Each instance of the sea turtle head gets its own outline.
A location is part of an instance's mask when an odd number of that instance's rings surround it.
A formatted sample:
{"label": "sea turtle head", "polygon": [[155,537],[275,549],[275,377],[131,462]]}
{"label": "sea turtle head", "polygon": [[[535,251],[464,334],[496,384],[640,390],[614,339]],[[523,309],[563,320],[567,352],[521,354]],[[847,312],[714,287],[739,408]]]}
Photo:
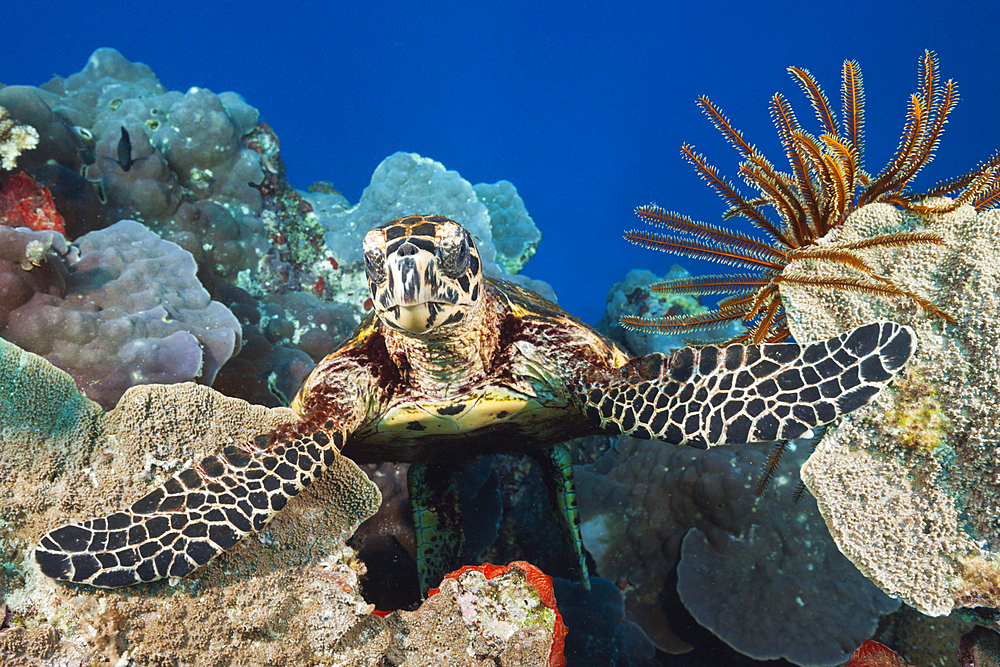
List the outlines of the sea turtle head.
{"label": "sea turtle head", "polygon": [[461,322],[475,310],[482,296],[482,278],[480,257],[470,234],[456,222],[440,216],[410,216],[388,222],[370,231],[366,236],[363,245],[367,277],[376,314],[388,327],[408,334],[419,335]]}

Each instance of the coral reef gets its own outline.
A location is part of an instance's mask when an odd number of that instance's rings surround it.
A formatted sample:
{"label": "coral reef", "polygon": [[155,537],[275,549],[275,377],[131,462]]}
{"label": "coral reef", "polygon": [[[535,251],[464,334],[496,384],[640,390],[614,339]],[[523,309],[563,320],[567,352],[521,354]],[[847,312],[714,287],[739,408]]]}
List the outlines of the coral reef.
{"label": "coral reef", "polygon": [[[616,582],[624,592],[626,617],[643,628],[659,649],[677,653],[692,648],[674,633],[663,600],[677,595],[694,618],[733,648],[760,661],[781,657],[800,665],[833,665],[843,663],[857,646],[874,633],[879,615],[888,613],[898,605],[875,588],[837,551],[813,502],[795,503],[793,476],[783,474],[759,499],[754,492],[769,445],[725,446],[702,451],[620,436],[614,447],[592,465],[575,467],[584,540],[601,576]],[[808,448],[802,444],[782,464],[792,470],[806,457]],[[757,613],[745,613],[763,599],[769,603]],[[676,566],[676,593],[668,589]]]}
{"label": "coral reef", "polygon": [[[428,590],[428,601],[421,607],[434,606],[433,599],[443,593],[456,602],[468,634],[467,642],[475,653],[482,656],[501,655],[504,662],[504,654],[513,654],[516,662],[536,665],[546,663],[551,667],[566,667],[563,652],[566,630],[556,604],[552,579],[531,564],[523,561],[517,561],[505,566],[498,566],[487,563],[479,566],[466,566],[445,576],[439,588]],[[450,664],[457,664],[456,657],[440,656],[436,659],[444,659]]]}
{"label": "coral reef", "polygon": [[477,198],[486,206],[490,219],[492,237],[496,247],[496,256],[498,264],[510,275],[518,274],[525,264],[534,254],[541,239],[541,233],[536,227],[514,185],[508,181],[503,180],[493,184],[480,183],[472,186]]}
{"label": "coral reef", "polygon": [[60,98],[44,90],[31,86],[14,85],[0,88],[0,105],[7,109],[11,118],[20,123],[33,127],[38,133],[38,145],[33,149],[20,155],[17,162],[18,170],[33,176],[37,169],[48,163],[59,165],[75,173],[79,174],[84,165],[93,160],[92,144],[89,130],[68,120],[64,114],[53,109],[59,105]]}
{"label": "coral reef", "polygon": [[20,124],[13,120],[5,107],[0,106],[0,169],[11,171],[17,167],[17,158],[25,151],[33,149],[38,145],[39,137],[37,130],[29,125]]}
{"label": "coral reef", "polygon": [[994,667],[1000,663],[1000,635],[993,630],[978,626],[962,637],[959,647],[959,661],[962,667]]}
{"label": "coral reef", "polygon": [[7,315],[6,327],[0,331],[4,338],[41,355],[71,374],[85,393],[106,408],[113,407],[127,387],[150,382],[180,382],[196,379],[210,385],[221,365],[239,349],[241,327],[233,315],[220,303],[212,301],[195,276],[196,266],[190,254],[133,221],[121,221],[110,227],[78,238],[80,256],[69,264],[65,293],[53,294],[40,290]]}
{"label": "coral reef", "polygon": [[[949,661],[959,667],[995,667],[1000,664],[1000,634],[988,628],[976,626],[948,648],[949,658],[957,652],[957,660]],[[869,640],[856,650],[845,667],[905,667],[945,663],[940,661],[932,663],[907,660],[887,646],[873,640]]]}
{"label": "coral reef", "polygon": [[[132,659],[141,664],[157,659],[189,660],[201,650],[232,658],[273,633],[327,632],[339,622],[344,633],[369,609],[355,594],[345,591],[357,575],[344,555],[343,539],[378,506],[378,494],[360,471],[346,459],[340,459],[332,474],[288,505],[291,512],[219,564],[180,584],[175,594],[167,583],[123,595],[65,588],[40,575],[31,558],[31,546],[42,532],[65,519],[108,511],[137,498],[191,460],[295,418],[288,409],[269,410],[224,397],[199,385],[145,386],[129,390],[116,409],[108,414],[77,392],[72,379],[43,360],[0,341],[0,380],[7,389],[0,404],[3,428],[0,443],[0,494],[3,508],[0,525],[5,564],[1,574],[4,600],[14,614],[13,624],[29,629],[55,626],[63,639],[59,651],[95,650],[82,620],[112,611],[124,620],[120,633]],[[246,660],[307,650],[293,645],[276,647],[267,643]],[[304,571],[314,559],[330,562]],[[251,587],[245,581],[252,574],[257,578]]]}
{"label": "coral reef", "polygon": [[[259,304],[260,315],[252,326],[272,344],[288,351],[254,356],[254,382],[281,376],[292,350],[303,350],[315,361],[336,347],[370,308],[359,252],[361,236],[373,226],[397,216],[396,205],[453,214],[476,228],[481,248],[491,257],[490,270],[503,277],[522,268],[541,238],[513,185],[503,182],[474,186],[434,161],[402,153],[390,157],[377,171],[361,202],[353,208],[329,186],[306,195],[288,185],[276,134],[238,94],[193,88],[183,92],[164,89],[148,65],[130,62],[114,49],[96,49],[82,71],[64,78],[56,77],[40,87],[10,86],[0,89],[0,105],[5,105],[14,121],[38,129],[39,145],[17,164],[49,191],[56,213],[66,218],[65,232],[70,239],[124,218],[136,220],[194,255],[202,282],[209,287],[216,277],[247,290]],[[554,298],[548,285],[517,275],[516,280]],[[501,254],[494,249],[494,237],[501,239]],[[243,378],[252,370],[241,362]],[[328,249],[327,241],[343,240]]]}
{"label": "coral reef", "polygon": [[22,172],[18,172],[6,180],[0,190],[0,225],[11,227],[23,227],[36,231],[55,231],[65,235],[65,222],[56,209],[51,192],[46,188]]}
{"label": "coral reef", "polygon": [[651,286],[665,280],[681,279],[691,276],[684,268],[674,265],[665,278],[658,277],[650,271],[635,269],[629,271],[623,280],[612,285],[607,297],[604,316],[597,325],[597,329],[626,348],[636,356],[657,352],[666,353],[684,346],[686,340],[699,340],[699,334],[680,335],[640,330],[622,326],[621,321],[623,317],[657,318],[696,314],[705,310],[697,297],[685,295],[665,295],[652,293]]}
{"label": "coral reef", "polygon": [[1000,210],[977,212],[969,205],[944,214],[905,212],[879,203],[857,210],[834,235],[843,243],[883,234],[914,230],[929,230],[944,239],[944,246],[882,249],[870,252],[869,263],[907,289],[921,292],[946,307],[955,324],[929,318],[908,300],[895,303],[860,295],[832,295],[806,290],[789,290],[786,296],[791,328],[797,338],[807,339],[880,317],[906,323],[915,328],[921,344],[902,379],[875,404],[845,418],[821,443],[802,469],[803,479],[813,493],[840,549],[878,586],[928,615],[945,615],[957,608],[1000,608],[997,547],[1000,525],[995,509],[1000,491],[1000,454],[995,446],[998,418],[997,389],[1000,309],[997,298],[1000,273],[996,240],[1000,231]]}
{"label": "coral reef", "polygon": [[561,632],[550,580],[529,564],[454,573],[420,609],[379,618],[358,594],[358,579],[363,567],[343,541],[379,506],[379,493],[355,464],[340,456],[321,480],[294,499],[266,530],[190,578],[119,592],[60,586],[39,573],[30,552],[40,533],[67,518],[90,516],[129,503],[191,460],[296,418],[290,410],[256,407],[194,384],[135,387],[108,414],[78,392],[71,378],[39,357],[0,340],[0,384],[9,390],[0,395],[0,545],[3,555],[0,586],[11,625],[0,633],[0,660],[7,664],[114,662],[141,664],[227,664],[478,665],[491,657],[500,665],[561,665]]}
{"label": "coral reef", "polygon": [[[361,266],[363,237],[374,225],[406,215],[434,213],[457,221],[473,234],[483,262],[483,271],[488,276],[513,280],[554,301],[554,294],[548,284],[508,273],[507,267],[519,269],[531,255],[540,236],[512,185],[500,183],[473,186],[456,172],[448,170],[440,163],[413,153],[397,152],[384,160],[376,169],[358,204],[350,208],[346,199],[340,195],[315,192],[307,196],[323,226],[328,229],[324,241],[338,266]],[[508,254],[502,254],[495,241],[501,234],[507,239],[501,246]],[[481,201],[476,192],[482,192],[485,199]],[[495,215],[497,228],[492,227]]]}

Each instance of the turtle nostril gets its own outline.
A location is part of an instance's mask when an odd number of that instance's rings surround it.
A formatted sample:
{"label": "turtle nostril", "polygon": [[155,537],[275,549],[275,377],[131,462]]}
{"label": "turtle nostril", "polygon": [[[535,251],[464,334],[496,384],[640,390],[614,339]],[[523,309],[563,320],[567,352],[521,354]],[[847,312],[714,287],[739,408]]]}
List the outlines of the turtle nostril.
{"label": "turtle nostril", "polygon": [[396,253],[400,256],[408,256],[416,254],[419,250],[417,246],[409,242],[403,242],[397,249]]}

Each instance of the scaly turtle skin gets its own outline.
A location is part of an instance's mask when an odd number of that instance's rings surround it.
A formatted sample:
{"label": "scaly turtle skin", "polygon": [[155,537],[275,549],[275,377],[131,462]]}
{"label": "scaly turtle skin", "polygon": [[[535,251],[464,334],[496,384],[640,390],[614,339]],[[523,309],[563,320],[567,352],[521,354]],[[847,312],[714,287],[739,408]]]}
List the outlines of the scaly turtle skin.
{"label": "scaly turtle skin", "polygon": [[[323,473],[338,450],[358,462],[463,460],[492,452],[558,453],[557,443],[591,433],[621,433],[699,447],[803,437],[815,428],[870,402],[908,360],[916,345],[912,329],[890,322],[874,322],[820,343],[686,348],[670,356],[654,355],[630,360],[620,348],[549,302],[510,283],[483,279],[479,256],[471,236],[456,223],[442,217],[413,216],[392,221],[368,233],[364,243],[365,262],[375,313],[359,326],[352,340],[320,362],[292,404],[302,420],[223,451],[176,475],[123,511],[57,528],[42,538],[35,555],[43,573],[55,579],[101,587],[115,587],[186,575],[265,526],[287,501]],[[564,460],[551,468],[562,476],[554,485],[570,530],[579,542],[570,468]],[[579,549],[581,574],[585,576],[585,562]]]}

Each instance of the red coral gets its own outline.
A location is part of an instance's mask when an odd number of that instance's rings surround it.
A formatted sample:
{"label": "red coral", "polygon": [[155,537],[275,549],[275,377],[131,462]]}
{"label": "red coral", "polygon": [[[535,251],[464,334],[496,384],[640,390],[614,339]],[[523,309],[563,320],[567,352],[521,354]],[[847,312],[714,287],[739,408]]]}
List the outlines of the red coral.
{"label": "red coral", "polygon": [[[544,605],[555,612],[556,617],[553,642],[549,656],[549,667],[565,667],[566,663],[563,651],[565,641],[566,629],[556,605],[556,601],[552,584],[552,578],[533,565],[525,561],[515,561],[506,566],[499,566],[488,563],[478,566],[467,565],[454,572],[445,575],[444,579],[456,579],[460,577],[466,572],[472,570],[479,571],[489,580],[505,573],[512,567],[516,567],[524,572],[529,583],[538,595]],[[428,598],[440,591],[435,588],[428,591]]]}
{"label": "red coral", "polygon": [[49,190],[22,172],[18,172],[6,180],[0,191],[0,224],[11,227],[26,227],[36,231],[55,231],[65,235],[65,225],[63,217],[57,211],[51,194]]}
{"label": "red coral", "polygon": [[873,640],[866,640],[853,654],[850,661],[844,667],[909,667],[907,663],[897,654],[887,647]]}

